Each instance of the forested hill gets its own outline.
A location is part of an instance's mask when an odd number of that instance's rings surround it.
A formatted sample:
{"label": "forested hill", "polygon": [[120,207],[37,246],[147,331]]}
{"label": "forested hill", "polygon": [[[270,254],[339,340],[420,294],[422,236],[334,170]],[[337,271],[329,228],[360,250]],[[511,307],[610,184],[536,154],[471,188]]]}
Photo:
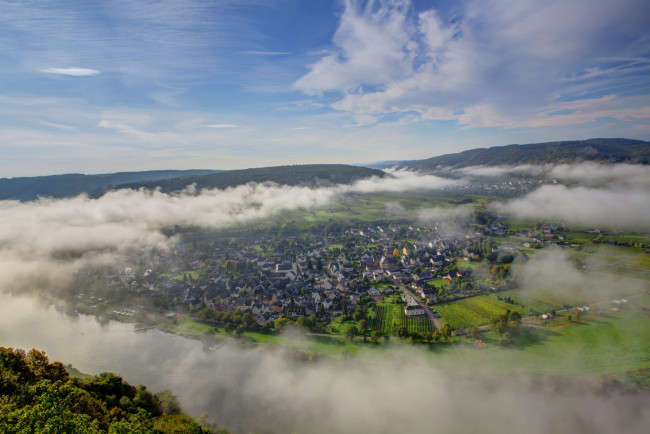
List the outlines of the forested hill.
{"label": "forested hill", "polygon": [[626,139],[589,139],[578,141],[566,141],[530,144],[524,145],[511,145],[474,149],[454,154],[449,154],[422,160],[404,161],[398,163],[396,167],[424,171],[431,171],[441,167],[455,167],[513,165],[532,164],[561,163],[587,161],[639,164],[650,164],[650,142]]}
{"label": "forested hill", "polygon": [[145,386],[133,387],[116,374],[106,373],[84,379],[72,377],[61,362],[51,363],[44,353],[34,350],[28,352],[0,347],[0,432],[6,433],[167,433],[228,434],[227,430],[214,425],[202,426],[182,411],[177,399],[168,389],[154,394],[148,391]]}
{"label": "forested hill", "polygon": [[72,174],[67,174],[47,176],[11,178],[0,178],[0,200],[12,199],[24,201],[34,200],[40,196],[58,198],[70,197],[126,183],[160,180],[174,178],[203,175],[218,172],[214,170],[159,170],[155,171],[127,172],[94,175]]}
{"label": "forested hill", "polygon": [[[114,188],[146,188],[150,189],[157,188],[164,192],[170,192],[179,191],[193,184],[199,189],[222,189],[252,182],[259,183],[268,181],[283,185],[304,185],[308,186],[342,184],[352,183],[357,180],[374,176],[381,177],[385,175],[381,170],[338,164],[314,164],[312,165],[304,165],[282,166],[229,171],[194,177],[188,177],[124,184]],[[97,191],[95,195],[102,194]]]}

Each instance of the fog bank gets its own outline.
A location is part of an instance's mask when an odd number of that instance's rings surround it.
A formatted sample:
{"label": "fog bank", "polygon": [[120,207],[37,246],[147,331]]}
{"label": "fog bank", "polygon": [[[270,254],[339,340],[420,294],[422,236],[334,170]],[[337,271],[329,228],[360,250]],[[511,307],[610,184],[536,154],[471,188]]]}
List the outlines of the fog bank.
{"label": "fog bank", "polygon": [[200,342],[172,336],[155,330],[145,333],[133,333],[131,325],[112,322],[102,327],[87,315],[71,318],[55,311],[35,304],[27,299],[0,294],[0,336],[3,342],[16,346],[36,346],[46,351],[51,359],[70,362],[84,372],[116,371],[132,384],[146,383],[153,392],[166,388],[172,389],[186,409],[196,416],[206,412],[216,421],[237,433],[304,433],[360,433],[432,432],[455,433],[479,432],[484,433],[522,432],[535,434],[560,433],[643,433],[650,422],[648,395],[597,394],[579,386],[569,387],[558,394],[553,384],[538,377],[527,377],[515,373],[497,376],[477,365],[468,376],[454,351],[434,357],[416,347],[398,346],[388,353],[368,353],[351,360],[297,361],[292,351],[265,346],[249,349],[232,344],[221,345],[216,351],[205,351]]}

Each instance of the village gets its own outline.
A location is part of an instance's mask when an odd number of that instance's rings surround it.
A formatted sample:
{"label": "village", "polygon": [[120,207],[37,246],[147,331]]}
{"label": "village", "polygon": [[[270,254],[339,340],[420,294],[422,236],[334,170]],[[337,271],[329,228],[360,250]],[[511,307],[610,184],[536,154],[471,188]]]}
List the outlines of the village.
{"label": "village", "polygon": [[[281,229],[263,227],[253,231],[230,231],[226,234],[184,233],[182,242],[173,249],[125,258],[123,265],[115,272],[90,276],[102,281],[103,292],[94,294],[90,314],[103,302],[120,299],[122,308],[104,313],[113,319],[131,321],[137,310],[154,310],[171,318],[182,313],[204,311],[204,318],[214,318],[216,313],[235,313],[247,321],[239,321],[246,327],[272,327],[281,319],[291,322],[306,316],[325,325],[368,304],[401,303],[406,317],[429,317],[436,330],[443,326],[435,309],[437,304],[507,289],[511,284],[508,278],[508,266],[522,250],[541,247],[546,243],[564,244],[556,233],[560,228],[549,225],[538,226],[538,230],[512,230],[502,223],[467,225],[464,233],[447,233],[433,224],[415,226],[397,223],[343,225],[331,224],[319,229],[298,227]],[[477,273],[475,265],[482,262],[488,264],[489,274]],[[514,235],[521,240],[517,243],[510,242]]]}

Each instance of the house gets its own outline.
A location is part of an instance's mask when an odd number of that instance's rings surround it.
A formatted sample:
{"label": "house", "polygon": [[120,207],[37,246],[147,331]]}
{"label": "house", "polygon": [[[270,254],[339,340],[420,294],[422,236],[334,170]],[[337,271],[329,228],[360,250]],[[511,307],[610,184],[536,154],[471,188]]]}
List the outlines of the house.
{"label": "house", "polygon": [[417,305],[406,305],[404,309],[405,315],[409,316],[410,317],[415,316],[424,315],[425,313],[424,309],[421,306]]}

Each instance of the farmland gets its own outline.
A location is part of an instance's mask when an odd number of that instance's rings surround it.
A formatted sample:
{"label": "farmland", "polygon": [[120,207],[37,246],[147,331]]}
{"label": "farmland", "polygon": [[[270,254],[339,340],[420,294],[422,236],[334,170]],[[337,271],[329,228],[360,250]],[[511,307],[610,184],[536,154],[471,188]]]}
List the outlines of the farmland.
{"label": "farmland", "polygon": [[562,308],[560,305],[552,304],[538,300],[514,291],[509,291],[505,292],[502,292],[498,294],[491,294],[490,297],[504,299],[508,298],[517,305],[524,308],[526,314],[531,315],[537,313],[543,313]]}
{"label": "farmland", "polygon": [[516,311],[523,315],[527,311],[520,306],[506,303],[490,296],[478,296],[435,306],[435,309],[445,323],[450,325],[454,330],[462,329],[473,326],[479,326],[487,324],[491,318],[506,313],[507,310]]}
{"label": "farmland", "polygon": [[372,330],[378,330],[387,336],[395,334],[398,327],[404,326],[409,334],[432,332],[434,331],[433,327],[429,320],[425,317],[407,317],[404,313],[403,304],[381,304],[375,306],[373,314],[371,318],[370,325]]}

